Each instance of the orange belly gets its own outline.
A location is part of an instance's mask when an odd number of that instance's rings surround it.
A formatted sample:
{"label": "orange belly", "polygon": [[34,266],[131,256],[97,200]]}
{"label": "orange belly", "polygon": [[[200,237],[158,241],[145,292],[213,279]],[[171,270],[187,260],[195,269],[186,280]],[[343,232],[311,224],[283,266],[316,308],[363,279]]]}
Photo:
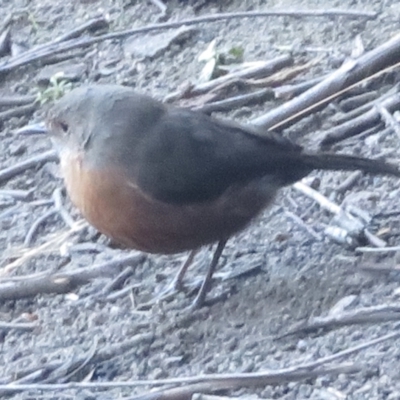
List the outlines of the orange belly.
{"label": "orange belly", "polygon": [[227,238],[246,227],[273,199],[275,191],[256,182],[244,186],[231,188],[219,198],[211,202],[181,206],[164,203],[153,199],[143,192],[120,171],[110,171],[106,174],[97,170],[84,170],[80,158],[62,157],[61,166],[69,196],[74,204],[91,224],[101,232],[124,245],[144,252],[169,254],[190,250]]}

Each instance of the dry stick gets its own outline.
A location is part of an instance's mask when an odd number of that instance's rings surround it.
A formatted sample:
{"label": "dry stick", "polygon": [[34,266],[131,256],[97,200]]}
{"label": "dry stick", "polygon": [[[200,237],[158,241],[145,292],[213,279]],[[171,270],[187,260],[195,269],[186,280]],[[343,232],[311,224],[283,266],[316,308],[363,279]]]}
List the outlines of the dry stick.
{"label": "dry stick", "polygon": [[145,256],[136,254],[132,254],[122,257],[120,257],[104,263],[84,268],[63,272],[51,273],[44,276],[35,277],[30,279],[26,279],[22,281],[7,282],[3,284],[0,283],[0,301],[20,299],[32,297],[38,294],[49,293],[55,293],[59,294],[69,292],[73,290],[77,287],[87,283],[95,278],[109,276],[113,276],[117,273],[123,270],[126,266],[131,265],[135,266],[143,262]]}
{"label": "dry stick", "polygon": [[200,106],[194,107],[191,109],[200,111],[207,114],[218,111],[230,111],[233,109],[247,105],[256,103],[257,104],[265,101],[274,98],[274,91],[270,88],[265,88],[267,89],[262,89],[255,92],[240,95],[231,97],[227,99],[204,104]]}
{"label": "dry stick", "polygon": [[279,71],[272,75],[262,78],[257,77],[252,79],[247,79],[246,83],[253,87],[259,87],[263,88],[267,86],[277,86],[283,82],[288,81],[292,79],[305,71],[309,71],[313,66],[317,65],[321,62],[322,58],[318,57],[306,63],[283,68]]}
{"label": "dry stick", "polygon": [[[375,107],[384,121],[387,127],[390,127],[397,135],[399,139],[400,137],[400,125],[390,113],[387,106],[386,105],[377,103]],[[400,100],[399,103],[400,105]]]}
{"label": "dry stick", "polygon": [[354,250],[356,251],[364,253],[385,253],[396,252],[400,251],[400,246],[394,246],[392,247],[377,248],[365,247],[358,247]]}
{"label": "dry stick", "polygon": [[4,395],[14,393],[19,391],[46,390],[90,389],[130,388],[140,386],[154,386],[174,384],[183,384],[188,383],[188,386],[178,387],[164,390],[154,391],[147,394],[130,397],[125,399],[138,400],[150,399],[154,400],[177,399],[190,399],[189,395],[198,392],[213,392],[219,390],[237,389],[243,387],[250,387],[272,385],[277,385],[292,381],[296,381],[318,377],[322,375],[344,373],[352,373],[359,372],[361,368],[351,363],[344,363],[328,367],[322,367],[308,368],[304,365],[272,371],[267,371],[252,373],[225,374],[184,378],[186,377],[155,380],[122,381],[106,382],[75,382],[51,384],[42,383],[24,384],[12,383],[5,385],[0,385],[0,394]]}
{"label": "dry stick", "polygon": [[377,104],[379,104],[365,113],[342,124],[328,130],[321,135],[321,147],[330,146],[340,141],[357,135],[373,125],[381,121],[381,114],[378,110],[379,105],[385,109],[392,111],[396,109],[400,106],[400,93],[397,93],[381,102],[377,99]]}
{"label": "dry stick", "polygon": [[355,87],[363,78],[380,75],[385,71],[381,69],[388,66],[393,67],[393,64],[400,63],[400,33],[394,37],[380,46],[366,53],[357,59],[347,61],[338,69],[317,85],[295,98],[278,107],[264,115],[251,121],[254,124],[270,130],[279,128],[280,130],[292,124],[296,121],[308,115],[317,108],[324,106],[330,101],[338,96],[343,92],[344,87],[346,92],[350,87]]}
{"label": "dry stick", "polygon": [[174,92],[168,95],[164,98],[164,102],[171,102],[184,97],[190,97],[195,96],[209,92],[212,90],[217,88],[222,85],[226,85],[236,80],[245,79],[264,76],[272,73],[275,71],[293,64],[293,58],[289,55],[283,55],[271,60],[257,63],[257,65],[244,68],[204,83],[198,84],[186,90]]}
{"label": "dry stick", "polygon": [[134,270],[132,266],[128,266],[118,274],[114,279],[104,286],[104,287],[101,292],[101,296],[104,296],[108,294],[108,293],[120,288],[125,281],[133,274]]}
{"label": "dry stick", "polygon": [[167,6],[160,0],[151,0],[152,3],[157,7],[158,7],[161,12],[162,15],[166,15],[165,14],[167,10]]}
{"label": "dry stick", "polygon": [[303,82],[285,85],[275,88],[274,89],[275,99],[289,99],[299,95],[319,83],[327,77],[324,76],[322,77],[316,78]]}
{"label": "dry stick", "polygon": [[10,13],[4,19],[0,26],[0,31],[2,31],[8,28],[11,24],[13,20],[13,15],[14,14]]}
{"label": "dry stick", "polygon": [[285,214],[289,217],[300,226],[304,229],[315,239],[319,241],[321,241],[323,236],[318,233],[311,227],[302,220],[299,216],[292,212],[288,210],[285,210]]}
{"label": "dry stick", "polygon": [[[140,386],[149,386],[193,384],[204,385],[201,387],[196,387],[197,391],[214,391],[222,389],[233,389],[245,386],[255,386],[276,385],[287,381],[291,378],[295,380],[313,377],[312,373],[319,367],[337,360],[351,355],[367,348],[384,342],[392,339],[396,339],[400,337],[400,332],[394,332],[363,343],[326,357],[320,358],[313,361],[274,371],[269,370],[251,373],[220,374],[152,380],[137,380],[128,382],[124,381],[120,382],[72,382],[64,384],[40,384],[20,385],[11,383],[6,385],[0,385],[0,390],[2,394],[9,394],[24,390],[48,390],[52,391],[56,390],[77,389],[104,389],[124,387],[128,388]],[[150,399],[154,400],[163,399],[169,399],[172,397],[160,397],[167,391],[161,391],[157,392],[151,392],[146,395],[133,397],[130,399]],[[344,364],[332,367],[336,370],[338,368],[343,369]],[[174,399],[190,399],[190,397],[177,397]],[[319,372],[324,374],[329,371],[325,369]],[[95,357],[96,361],[100,361],[97,354]],[[186,389],[183,386],[181,390]],[[177,390],[175,388],[169,390]]]}
{"label": "dry stick", "polygon": [[0,322],[0,331],[8,331],[12,330],[25,331],[31,331],[35,329],[39,325],[36,323],[26,323]]}
{"label": "dry stick", "polygon": [[353,110],[372,102],[376,101],[379,96],[377,91],[369,91],[360,94],[354,95],[348,98],[346,98],[340,101],[339,105],[341,110],[347,113]]}
{"label": "dry stick", "polygon": [[293,188],[305,195],[311,198],[318,203],[321,207],[325,209],[331,213],[336,215],[342,213],[342,208],[338,205],[332,202],[320,193],[304,183],[300,181],[292,185]]}
{"label": "dry stick", "polygon": [[34,156],[12,166],[4,169],[0,171],[0,183],[4,183],[6,181],[23,172],[28,169],[30,169],[42,164],[50,161],[54,161],[58,160],[58,156],[54,150],[51,150],[35,156]]}
{"label": "dry stick", "polygon": [[5,121],[13,117],[17,117],[26,116],[31,114],[37,109],[38,105],[36,102],[30,104],[21,106],[16,108],[1,112],[0,113],[0,122]]}
{"label": "dry stick", "polygon": [[68,381],[80,371],[82,371],[94,358],[98,345],[98,340],[95,336],[94,342],[91,348],[86,355],[85,355],[77,362],[73,359],[66,365],[65,363],[58,368],[52,371],[49,375],[42,383],[64,382]]}
{"label": "dry stick", "polygon": [[[126,341],[112,345],[106,345],[99,347],[95,355],[91,357],[91,364],[97,364],[125,354],[129,351],[136,348],[141,345],[145,345],[151,343],[154,339],[154,334],[145,332],[136,335]],[[20,383],[33,380],[44,379],[52,372],[59,370],[65,366],[65,361],[61,360],[62,361],[51,361],[46,364],[40,364],[39,369],[30,367],[24,371],[19,371],[13,374],[13,378],[17,376],[17,380],[9,383],[9,385],[2,385],[0,389],[0,396],[6,395],[8,393],[12,393],[9,388],[13,387],[18,387]],[[83,364],[88,357],[86,354],[79,357],[74,357],[73,361],[69,362],[69,368],[76,368]],[[142,324],[144,328],[149,329],[149,324]],[[55,384],[41,384],[46,387],[52,386]],[[34,383],[30,386],[37,386]],[[68,384],[61,384],[62,385],[70,385]],[[19,392],[21,389],[17,389]]]}
{"label": "dry stick", "polygon": [[224,380],[200,383],[178,387],[153,391],[144,394],[126,398],[125,400],[192,400],[194,393],[211,393],[219,391],[234,390],[246,387],[262,387],[268,385],[278,385],[286,383],[316,378],[320,376],[346,374],[353,374],[361,371],[363,367],[348,363],[343,363],[336,365],[317,368],[311,371],[306,371],[302,370],[279,374],[274,374],[270,377],[240,378],[233,380],[228,379]]}
{"label": "dry stick", "polygon": [[399,84],[397,84],[392,88],[390,89],[382,95],[377,99],[369,102],[348,112],[342,114],[338,116],[335,115],[334,123],[337,125],[353,119],[363,114],[368,111],[378,102],[382,102],[387,99],[391,97],[391,96],[399,91]]}
{"label": "dry stick", "polygon": [[368,231],[360,221],[360,219],[355,217],[338,205],[332,202],[320,193],[304,183],[300,181],[295,183],[292,187],[303,194],[311,198],[319,204],[323,208],[327,210],[333,214],[341,217],[345,223],[342,225],[346,225],[346,234],[350,235],[352,230],[356,232],[360,230],[358,228],[361,223],[362,225],[362,230],[369,242],[373,245],[379,247],[385,246],[385,242]]}
{"label": "dry stick", "polygon": [[305,321],[300,322],[283,334],[278,337],[279,339],[293,335],[304,333],[311,333],[321,329],[324,331],[341,328],[341,327],[358,324],[368,324],[382,322],[394,321],[400,319],[400,305],[394,304],[390,305],[384,305],[361,308],[355,310],[343,312],[338,314],[330,315],[323,317],[312,317]]}
{"label": "dry stick", "polygon": [[[67,33],[62,35],[55,39],[52,43],[59,43],[71,39],[78,37],[86,31],[93,31],[105,28],[109,26],[108,20],[102,16],[101,17],[95,18],[84,23],[80,26]],[[47,46],[48,44],[42,45]]]}
{"label": "dry stick", "polygon": [[[28,384],[42,380],[47,376],[48,372],[45,368],[41,368],[41,369],[35,371],[28,375],[26,375],[19,379],[17,379],[12,383],[19,384]],[[1,396],[3,394],[1,393],[0,393]]]}
{"label": "dry stick", "polygon": [[71,228],[75,225],[75,221],[73,219],[64,207],[63,205],[62,198],[62,189],[60,188],[56,188],[53,193],[52,197],[54,201],[54,205],[57,212],[59,213],[63,220],[66,225],[70,228]]}
{"label": "dry stick", "polygon": [[124,31],[110,33],[90,38],[71,39],[70,41],[52,43],[34,48],[18,56],[12,58],[0,64],[0,73],[6,73],[16,68],[58,53],[62,53],[80,47],[87,46],[107,40],[122,39],[131,35],[159,30],[175,28],[186,25],[188,26],[203,23],[242,18],[252,18],[274,16],[298,17],[303,16],[320,17],[343,16],[343,17],[373,19],[377,16],[377,13],[371,12],[362,12],[346,10],[301,10],[293,11],[287,10],[283,11],[273,10],[269,11],[249,12],[226,13],[210,15],[179,21],[156,24]]}
{"label": "dry stick", "polygon": [[[266,78],[250,79],[246,79],[243,83],[251,87],[261,87],[265,88],[254,92],[240,95],[222,100],[209,103],[192,108],[198,110],[208,114],[215,111],[224,111],[233,109],[247,104],[258,103],[274,99],[275,92],[270,86],[275,86],[281,82],[288,80],[314,65],[320,60],[314,60],[306,64],[296,66],[289,68],[285,68]],[[234,72],[223,77],[224,79],[235,74]],[[225,85],[221,85],[215,89],[222,89]],[[193,89],[188,91],[193,96]],[[265,74],[265,71],[260,70],[261,73]],[[235,80],[231,80],[226,83],[233,82]],[[288,59],[288,63],[293,61]]]}
{"label": "dry stick", "polygon": [[109,301],[113,301],[122,297],[126,297],[126,295],[132,293],[133,289],[137,289],[141,286],[140,285],[139,283],[135,283],[127,286],[122,289],[119,290],[111,293],[106,296],[106,300]]}
{"label": "dry stick", "polygon": [[364,264],[357,267],[361,270],[369,272],[376,272],[380,273],[384,272],[386,273],[399,272],[400,270],[400,265],[377,264],[373,264],[367,263],[369,264]]}
{"label": "dry stick", "polygon": [[11,197],[17,200],[22,201],[28,201],[32,200],[35,190],[33,189],[27,190],[23,190],[3,189],[5,190],[0,190],[0,196],[7,197]]}
{"label": "dry stick", "polygon": [[363,176],[363,172],[359,171],[354,171],[341,183],[335,188],[336,193],[341,194],[345,193],[347,191],[353,187],[359,179]]}
{"label": "dry stick", "polygon": [[46,212],[41,216],[32,224],[25,237],[24,242],[24,246],[26,247],[30,247],[34,239],[34,237],[36,233],[39,228],[46,220],[58,212],[57,211],[56,209],[51,209]]}
{"label": "dry stick", "polygon": [[0,98],[0,107],[11,107],[23,105],[27,105],[36,101],[36,96],[32,96],[28,95],[24,96],[20,95],[15,95],[17,96],[4,96]]}
{"label": "dry stick", "polygon": [[[40,51],[46,50],[48,48],[61,43],[62,42],[76,38],[87,30],[93,30],[104,27],[108,25],[107,19],[102,16],[97,18],[90,20],[84,23],[71,31],[56,38],[50,42],[35,46],[35,47],[8,60],[4,64],[15,61],[16,62],[20,59],[24,59],[32,53],[36,53]],[[51,55],[57,53],[52,53]]]}
{"label": "dry stick", "polygon": [[[243,398],[239,397],[232,397],[213,395],[208,395],[200,393],[196,393],[192,395],[192,400],[243,400]],[[251,397],[252,400],[261,399],[258,397]]]}
{"label": "dry stick", "polygon": [[41,245],[35,248],[27,250],[23,249],[24,251],[22,256],[16,260],[0,268],[0,281],[1,277],[10,273],[16,268],[24,264],[28,260],[39,254],[56,249],[63,243],[71,236],[87,227],[88,225],[85,220],[81,220],[76,222],[74,227],[67,231],[62,233],[58,232],[51,237],[48,241]]}

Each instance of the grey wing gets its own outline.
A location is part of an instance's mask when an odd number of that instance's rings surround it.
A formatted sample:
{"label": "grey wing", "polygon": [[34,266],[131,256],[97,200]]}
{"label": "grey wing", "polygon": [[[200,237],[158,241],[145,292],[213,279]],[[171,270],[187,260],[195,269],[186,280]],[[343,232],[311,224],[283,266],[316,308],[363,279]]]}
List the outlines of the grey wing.
{"label": "grey wing", "polygon": [[179,109],[172,109],[155,122],[151,131],[148,135],[140,153],[140,169],[138,173],[138,183],[141,188],[159,200],[177,204],[187,204],[214,200],[231,186],[237,184],[244,184],[268,174],[273,174],[282,186],[289,182],[299,179],[309,172],[308,168],[299,168],[297,157],[301,152],[301,148],[288,140],[274,134],[258,135],[241,126],[216,120],[200,113]]}

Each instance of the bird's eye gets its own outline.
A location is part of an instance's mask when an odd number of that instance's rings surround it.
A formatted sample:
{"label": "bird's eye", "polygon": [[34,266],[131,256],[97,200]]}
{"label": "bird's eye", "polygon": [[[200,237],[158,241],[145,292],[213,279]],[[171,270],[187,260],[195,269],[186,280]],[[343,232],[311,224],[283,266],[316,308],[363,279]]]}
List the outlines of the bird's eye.
{"label": "bird's eye", "polygon": [[59,124],[60,127],[63,132],[66,133],[68,132],[68,124],[62,121],[60,121]]}

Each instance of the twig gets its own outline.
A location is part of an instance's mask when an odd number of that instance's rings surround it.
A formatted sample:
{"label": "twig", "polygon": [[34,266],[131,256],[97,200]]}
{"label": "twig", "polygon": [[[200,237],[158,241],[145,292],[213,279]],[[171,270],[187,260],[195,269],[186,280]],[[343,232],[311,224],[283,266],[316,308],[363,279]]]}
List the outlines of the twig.
{"label": "twig", "polygon": [[344,193],[353,187],[356,183],[363,175],[364,174],[360,171],[354,171],[341,183],[335,189],[337,193],[342,194]]}
{"label": "twig", "polygon": [[[8,390],[12,387],[16,387],[19,385],[35,387],[38,383],[29,384],[29,382],[40,379],[46,379],[53,371],[56,376],[64,367],[64,373],[67,373],[72,370],[81,367],[88,359],[88,355],[83,355],[78,357],[74,356],[72,361],[68,363],[68,369],[65,369],[65,363],[63,360],[59,361],[51,361],[44,365],[41,362],[39,369],[30,367],[30,368],[24,371],[19,371],[16,375],[22,377],[12,382],[8,385],[3,385],[0,388],[0,396],[4,396],[8,393],[13,393],[13,391]],[[120,343],[98,347],[96,353],[90,357],[90,364],[97,364],[111,359],[127,353],[130,350],[137,348],[141,345],[147,345],[154,340],[154,334],[145,332],[136,335],[126,341]],[[42,384],[41,385],[48,387],[54,386],[54,384]],[[61,385],[70,385],[70,383],[61,383]],[[141,324],[148,329],[148,324]],[[91,350],[89,350],[89,357],[91,353]],[[28,381],[28,385],[24,384]],[[2,388],[8,388],[5,390]],[[21,389],[17,389],[19,392]]]}
{"label": "twig", "polygon": [[30,115],[37,109],[38,105],[36,102],[33,103],[14,108],[6,111],[0,112],[0,122],[5,121],[11,118],[16,117],[26,116]]}
{"label": "twig", "polygon": [[124,257],[120,257],[104,263],[92,266],[86,268],[82,268],[65,272],[58,272],[19,281],[8,282],[0,285],[0,301],[33,297],[38,294],[47,293],[58,293],[56,294],[66,293],[78,287],[87,283],[91,280],[100,276],[113,276],[129,265],[135,266],[143,261],[144,255],[131,254]]}
{"label": "twig", "polygon": [[240,377],[231,379],[227,378],[225,379],[221,378],[220,380],[194,384],[190,384],[185,386],[153,391],[140,395],[129,397],[126,400],[192,400],[194,393],[211,393],[219,391],[234,390],[244,387],[263,387],[267,385],[275,385],[315,378],[319,376],[329,375],[348,374],[359,372],[362,368],[356,365],[348,363],[344,363],[327,367],[320,367],[310,371],[300,369],[296,371],[287,372],[283,370],[273,373],[265,374],[261,377]]}
{"label": "twig", "polygon": [[22,201],[31,201],[34,193],[34,189],[28,190],[23,190],[3,189],[5,190],[0,190],[0,196],[7,197],[11,197],[17,200]]}
{"label": "twig", "polygon": [[264,115],[251,121],[254,124],[270,130],[283,129],[309,114],[317,109],[321,108],[334,98],[349,90],[349,88],[357,86],[363,79],[379,76],[391,69],[400,62],[400,33],[380,46],[366,53],[357,59],[347,61],[338,69],[321,82],[297,97],[276,108]]}
{"label": "twig", "polygon": [[324,317],[312,317],[305,321],[301,322],[295,326],[289,329],[287,333],[279,336],[279,339],[289,336],[304,333],[311,333],[321,329],[324,331],[340,328],[344,326],[363,324],[368,324],[382,322],[394,321],[400,319],[400,305],[394,304],[392,305],[383,305],[371,307],[360,308],[358,309]]}
{"label": "twig", "polygon": [[250,104],[259,103],[264,101],[268,99],[272,99],[274,95],[273,89],[267,88],[266,89],[262,89],[255,92],[240,95],[228,98],[224,100],[216,101],[192,108],[193,110],[197,110],[207,114],[218,111],[229,111],[239,107]]}
{"label": "twig", "polygon": [[47,162],[52,161],[57,161],[58,157],[57,153],[53,150],[48,151],[27,159],[10,167],[5,168],[2,170],[0,170],[0,183],[4,183],[6,181],[23,172],[28,169],[30,169]]}
{"label": "twig", "polygon": [[[101,16],[87,21],[80,26],[67,33],[62,35],[55,39],[52,43],[58,43],[72,39],[78,37],[86,31],[92,31],[92,32],[96,30],[105,28],[109,26],[108,21],[105,17]],[[48,44],[42,45],[47,46]]]}
{"label": "twig", "polygon": [[167,10],[167,6],[160,0],[151,0],[152,3],[157,7],[158,7],[161,12],[162,15],[166,15],[165,14]]}
{"label": "twig", "polygon": [[[250,80],[244,76],[238,77],[238,75],[249,74],[248,70],[244,69],[227,75],[219,79],[226,80],[226,82],[221,84],[212,90],[221,90],[229,84],[237,83],[248,86],[252,88],[264,88],[258,91],[241,95],[195,107],[192,108],[206,113],[210,113],[214,111],[221,111],[232,110],[233,108],[242,106],[246,104],[259,103],[268,100],[274,99],[275,91],[271,88],[294,77],[318,63],[320,59],[316,59],[305,64],[285,68],[280,62],[276,64],[271,64],[271,71],[283,68],[273,74],[263,78],[253,76]],[[195,89],[193,88],[185,92],[185,96],[194,95]],[[268,69],[259,68],[258,74],[264,76]],[[293,60],[291,59],[284,60],[284,63],[292,64]],[[215,80],[206,83],[215,85]]]}
{"label": "twig", "polygon": [[56,249],[57,248],[72,235],[84,229],[87,225],[86,221],[82,220],[76,222],[74,227],[67,231],[62,233],[58,232],[50,236],[52,237],[46,242],[35,248],[27,250],[24,249],[23,255],[19,258],[1,268],[0,269],[0,280],[1,277],[10,273],[16,268],[24,264],[28,260],[44,252]]}
{"label": "twig", "polygon": [[[321,136],[321,146],[324,147],[333,145],[333,144],[358,134],[375,124],[380,122],[380,118],[381,116],[376,107],[374,107],[363,114],[326,131]],[[394,110],[400,106],[400,93],[397,93],[381,102],[377,101],[380,106],[391,111]]]}
{"label": "twig", "polygon": [[[242,387],[252,387],[281,384],[286,382],[302,380],[328,374],[349,373],[359,372],[361,368],[352,364],[344,363],[328,367],[322,368],[313,370],[313,367],[308,367],[304,364],[294,367],[273,371],[265,371],[253,373],[209,375],[194,377],[188,377],[153,380],[119,381],[109,382],[75,382],[52,384],[35,383],[33,384],[17,384],[11,383],[7,385],[0,385],[0,393],[5,394],[11,394],[19,391],[44,390],[49,391],[73,389],[99,389],[122,388],[130,388],[140,386],[155,386],[177,384],[190,384],[186,386],[164,390],[157,391],[153,391],[149,394],[140,395],[127,398],[125,400],[133,400],[150,399],[154,400],[177,399],[191,399],[187,396],[197,392],[212,392],[220,390],[236,389]],[[185,397],[171,397],[177,393],[185,393]],[[169,397],[160,397],[164,395]]]}
{"label": "twig", "polygon": [[285,214],[290,218],[295,221],[298,225],[305,229],[313,238],[319,241],[323,240],[322,239],[322,236],[313,229],[302,220],[299,216],[288,210],[285,210]]}
{"label": "twig", "polygon": [[184,97],[196,96],[210,91],[222,85],[226,85],[231,82],[236,80],[255,77],[255,76],[259,77],[264,76],[289,65],[293,64],[293,58],[289,55],[283,55],[269,61],[258,62],[257,65],[241,69],[210,81],[196,85],[184,91],[178,91],[170,94],[164,98],[164,102],[171,102]]}
{"label": "twig", "polygon": [[203,23],[242,18],[252,18],[278,16],[297,17],[306,17],[310,16],[315,17],[327,17],[338,16],[353,18],[374,19],[378,13],[370,12],[332,9],[330,10],[278,10],[247,12],[225,13],[210,15],[173,22],[155,24],[129,30],[110,33],[90,38],[86,38],[72,39],[68,41],[52,43],[34,48],[18,56],[12,58],[7,61],[0,64],[0,73],[6,73],[16,68],[58,53],[62,53],[80,47],[87,46],[107,40],[121,39],[131,35],[159,30],[177,28],[185,25],[188,26]]}
{"label": "twig", "polygon": [[109,283],[102,289],[102,293],[101,293],[103,296],[115,290],[120,288],[125,281],[132,275],[134,271],[132,267],[128,266],[118,274],[118,276]]}
{"label": "twig", "polygon": [[113,301],[122,297],[125,297],[128,293],[132,293],[133,290],[139,288],[140,286],[140,284],[139,283],[135,283],[130,285],[129,285],[117,291],[111,293],[106,296],[106,300],[109,301]]}
{"label": "twig", "polygon": [[94,358],[98,345],[98,340],[95,336],[93,346],[89,350],[87,354],[80,357],[79,361],[77,362],[74,357],[71,360],[68,364],[63,364],[58,368],[52,371],[43,383],[49,383],[58,382],[62,383],[67,381],[77,374],[78,372],[83,370]]}
{"label": "twig", "polygon": [[354,250],[356,251],[364,253],[385,253],[396,252],[400,251],[400,246],[396,246],[392,247],[384,247],[380,248],[362,247],[358,247]]}
{"label": "twig", "polygon": [[58,210],[52,209],[44,213],[43,215],[36,219],[36,221],[32,224],[25,237],[24,242],[24,246],[29,247],[30,247],[33,241],[35,235],[40,226],[49,218],[58,212],[56,211]]}
{"label": "twig", "polygon": [[366,263],[368,264],[363,264],[358,267],[360,269],[364,271],[373,272],[380,272],[378,273],[386,272],[384,273],[400,272],[400,266],[399,264],[395,265],[384,263],[385,264],[376,264]]}
{"label": "twig", "polygon": [[312,67],[319,64],[322,59],[323,58],[319,57],[308,62],[304,64],[296,65],[291,66],[286,68],[283,68],[272,75],[264,78],[247,79],[245,82],[253,87],[272,87],[277,86],[283,82],[288,81],[292,79],[305,71],[309,71]]}
{"label": "twig", "polygon": [[327,77],[323,77],[315,78],[304,82],[296,83],[288,85],[284,85],[274,89],[275,97],[278,99],[283,99],[287,100],[294,97],[299,95],[314,86]]}
{"label": "twig", "polygon": [[[387,107],[382,104],[377,103],[375,107],[377,109],[385,123],[386,126],[389,127],[397,134],[398,138],[400,138],[400,126],[399,124],[390,113],[387,108]],[[399,103],[400,105],[400,100]]]}
{"label": "twig", "polygon": [[313,189],[309,186],[302,182],[297,182],[291,186],[303,194],[317,202],[320,206],[333,214],[340,214],[342,211],[341,207],[327,199],[327,198],[317,191]]}
{"label": "twig", "polygon": [[353,214],[334,203],[318,192],[302,182],[296,182],[293,186],[293,188],[316,201],[320,206],[338,217],[337,220],[341,227],[328,227],[325,232],[335,238],[337,237],[335,232],[339,229],[338,235],[339,233],[338,239],[344,232],[345,236],[340,242],[346,242],[349,244],[353,244],[353,237],[358,237],[362,232],[371,244],[376,246],[377,242],[379,247],[386,245],[382,240],[374,235],[365,228],[365,222],[361,220],[358,216]]}
{"label": "twig", "polygon": [[38,324],[34,323],[25,323],[5,322],[0,322],[0,331],[8,331],[12,330],[23,331],[31,331],[38,327]]}
{"label": "twig", "polygon": [[[202,392],[207,392],[225,389],[233,389],[246,386],[260,386],[280,384],[290,379],[297,380],[309,377],[314,377],[317,371],[321,374],[325,374],[334,370],[330,369],[315,370],[319,367],[337,360],[351,355],[372,346],[400,337],[400,332],[394,332],[360,344],[326,357],[323,357],[313,361],[274,371],[263,371],[251,373],[220,374],[152,380],[143,380],[112,382],[73,382],[62,384],[40,384],[20,385],[14,384],[0,385],[0,392],[9,394],[24,390],[45,390],[50,391],[72,389],[106,389],[120,387],[130,388],[140,386],[149,386],[194,384],[203,385],[196,387],[197,391]],[[165,393],[165,391],[159,391],[148,394],[128,398],[132,400],[147,399],[157,400],[166,398],[159,396]],[[338,369],[348,368],[352,371],[359,370],[351,364],[344,364],[332,367],[337,374]],[[190,398],[185,396],[179,399],[185,399]],[[185,390],[184,386],[181,390]],[[175,390],[176,388],[167,390]]]}
{"label": "twig", "polygon": [[54,205],[57,212],[59,213],[63,220],[66,225],[70,228],[72,228],[75,224],[75,222],[64,207],[62,201],[62,189],[60,188],[56,188],[53,193],[52,197],[54,201]]}
{"label": "twig", "polygon": [[375,101],[378,97],[378,93],[375,91],[368,91],[370,92],[361,93],[342,100],[339,102],[340,109],[347,113],[348,112],[363,106],[367,104],[370,104]]}
{"label": "twig", "polygon": [[13,107],[23,105],[27,105],[36,101],[36,96],[25,95],[25,96],[21,95],[18,95],[14,96],[4,96],[0,98],[0,107]]}
{"label": "twig", "polygon": [[333,122],[337,125],[341,124],[345,122],[353,119],[367,112],[373,108],[377,102],[381,103],[395,94],[399,92],[399,84],[397,84],[391,88],[379,97],[356,108],[352,110],[345,113],[335,114],[332,118]]}
{"label": "twig", "polygon": [[2,31],[8,28],[11,24],[13,20],[13,13],[11,13],[6,16],[5,17],[0,26],[0,31]]}

